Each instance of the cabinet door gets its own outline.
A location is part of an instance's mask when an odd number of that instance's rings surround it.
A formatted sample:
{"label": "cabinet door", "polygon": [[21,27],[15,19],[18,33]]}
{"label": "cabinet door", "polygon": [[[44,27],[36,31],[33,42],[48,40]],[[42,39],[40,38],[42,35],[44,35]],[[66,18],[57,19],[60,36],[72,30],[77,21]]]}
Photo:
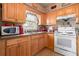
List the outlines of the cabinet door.
{"label": "cabinet door", "polygon": [[76,4],[75,9],[76,19],[76,23],[79,23],[79,4]]}
{"label": "cabinet door", "polygon": [[47,15],[45,14],[41,14],[41,18],[39,24],[42,25],[46,25],[47,21],[46,23],[47,19]]}
{"label": "cabinet door", "polygon": [[48,34],[48,48],[52,49],[53,51],[54,49],[54,35],[52,34]]}
{"label": "cabinet door", "polygon": [[44,49],[44,38],[43,37],[39,39],[38,37],[39,41],[38,44],[39,42],[39,49],[40,51],[43,47]]}
{"label": "cabinet door", "polygon": [[52,13],[54,12],[50,13],[48,13],[47,16],[47,23],[48,25],[52,25],[56,24],[56,12]]}
{"label": "cabinet door", "polygon": [[0,40],[0,56],[5,56],[5,38],[4,40]]}
{"label": "cabinet door", "polygon": [[16,10],[15,6],[17,6],[13,3],[5,3],[7,4],[2,4],[2,20],[4,21],[15,22],[16,20]]}
{"label": "cabinet door", "polygon": [[20,56],[30,56],[31,54],[31,48],[30,37],[28,36],[26,37],[20,37],[18,40],[18,49],[19,47],[18,54]]}
{"label": "cabinet door", "polygon": [[74,14],[75,12],[75,5],[72,5],[70,6],[66,8],[65,7],[65,11],[66,15],[70,14]]}
{"label": "cabinet door", "polygon": [[44,46],[47,47],[48,45],[48,35],[46,34],[44,34]]}
{"label": "cabinet door", "polygon": [[38,51],[38,39],[34,38],[36,39],[32,39],[31,42],[31,49],[32,55],[35,55]]}
{"label": "cabinet door", "polygon": [[57,11],[57,16],[64,16],[64,14],[65,10],[61,9]]}
{"label": "cabinet door", "polygon": [[16,5],[17,11],[17,22],[20,23],[24,23],[25,21],[25,16],[26,18],[25,12],[26,14],[26,8],[24,4],[19,3]]}
{"label": "cabinet door", "polygon": [[79,57],[79,37],[78,35],[77,42],[77,54]]}
{"label": "cabinet door", "polygon": [[22,42],[24,43],[20,43],[19,46],[19,56],[27,56],[27,51],[28,47],[27,46],[27,42]]}
{"label": "cabinet door", "polygon": [[17,56],[18,51],[18,47],[15,43],[14,45],[8,46],[6,48],[6,56]]}

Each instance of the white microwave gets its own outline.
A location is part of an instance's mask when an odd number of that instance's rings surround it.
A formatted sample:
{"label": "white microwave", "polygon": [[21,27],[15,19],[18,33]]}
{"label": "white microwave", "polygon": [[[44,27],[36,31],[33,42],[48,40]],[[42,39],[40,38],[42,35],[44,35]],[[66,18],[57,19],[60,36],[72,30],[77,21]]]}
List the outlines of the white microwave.
{"label": "white microwave", "polygon": [[19,34],[19,26],[1,26],[0,31],[1,31],[0,35],[14,35]]}

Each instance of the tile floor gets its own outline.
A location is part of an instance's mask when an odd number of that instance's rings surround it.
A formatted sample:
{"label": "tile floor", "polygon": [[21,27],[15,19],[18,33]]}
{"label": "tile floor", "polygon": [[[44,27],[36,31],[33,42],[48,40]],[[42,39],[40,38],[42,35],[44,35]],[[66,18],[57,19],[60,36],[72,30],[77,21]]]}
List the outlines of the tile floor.
{"label": "tile floor", "polygon": [[35,55],[36,56],[64,56],[62,55],[57,53],[52,51],[53,50],[47,49],[49,48],[44,48],[44,49],[40,51],[40,52]]}

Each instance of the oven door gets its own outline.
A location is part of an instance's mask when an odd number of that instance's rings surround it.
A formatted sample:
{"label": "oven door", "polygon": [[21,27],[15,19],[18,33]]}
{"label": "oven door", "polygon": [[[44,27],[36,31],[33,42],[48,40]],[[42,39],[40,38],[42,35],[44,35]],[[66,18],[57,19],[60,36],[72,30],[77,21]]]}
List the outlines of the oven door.
{"label": "oven door", "polygon": [[13,26],[2,26],[1,29],[1,35],[12,35],[19,34],[19,27]]}
{"label": "oven door", "polygon": [[67,37],[69,36],[55,36],[55,47],[57,47],[68,51],[75,52],[76,52],[76,37],[75,36],[69,37],[71,36]]}

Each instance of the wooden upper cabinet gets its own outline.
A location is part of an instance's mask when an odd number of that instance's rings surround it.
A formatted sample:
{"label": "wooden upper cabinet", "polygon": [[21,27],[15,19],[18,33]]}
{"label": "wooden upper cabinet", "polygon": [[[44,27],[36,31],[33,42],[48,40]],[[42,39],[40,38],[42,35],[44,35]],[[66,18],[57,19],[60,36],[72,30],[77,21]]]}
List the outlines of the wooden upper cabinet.
{"label": "wooden upper cabinet", "polygon": [[56,19],[57,15],[56,17],[56,12],[51,12],[53,13],[48,13],[47,16],[47,23],[48,25],[52,25],[56,24]]}
{"label": "wooden upper cabinet", "polygon": [[76,4],[71,5],[63,9],[66,9],[66,14],[77,14],[75,15],[79,14],[78,11],[79,13],[78,9],[79,11],[78,7],[79,9],[79,4],[76,3]]}
{"label": "wooden upper cabinet", "polygon": [[75,8],[76,18],[76,23],[79,23],[79,4],[76,4]]}
{"label": "wooden upper cabinet", "polygon": [[65,12],[67,13],[65,14],[71,14],[75,13],[75,6],[70,6],[68,7],[67,8]]}
{"label": "wooden upper cabinet", "polygon": [[62,9],[57,10],[57,16],[65,16],[71,14],[75,14],[76,16],[76,23],[79,23],[79,4],[77,3],[66,7],[60,8]]}
{"label": "wooden upper cabinet", "polygon": [[15,6],[17,6],[13,3],[5,3],[7,4],[2,4],[2,21],[7,21],[12,22],[16,22],[16,10]]}
{"label": "wooden upper cabinet", "polygon": [[16,7],[17,11],[16,9],[17,13],[17,22],[20,23],[24,23],[25,22],[26,12],[26,6],[24,4],[18,3],[17,5],[16,3]]}
{"label": "wooden upper cabinet", "polygon": [[57,10],[57,16],[61,16],[62,15],[62,11],[61,10]]}
{"label": "wooden upper cabinet", "polygon": [[57,16],[63,16],[71,14],[76,13],[78,8],[78,4],[74,4],[66,7],[60,8],[62,9],[57,10]]}
{"label": "wooden upper cabinet", "polygon": [[66,8],[64,8],[65,10],[65,14],[67,15],[71,14],[75,14],[76,16],[76,23],[79,23],[79,4],[74,4]]}
{"label": "wooden upper cabinet", "polygon": [[42,23],[39,24],[43,25],[46,25],[47,18],[46,14],[41,14],[41,18],[40,22]]}
{"label": "wooden upper cabinet", "polygon": [[64,8],[57,10],[57,16],[64,16],[66,11],[65,10]]}
{"label": "wooden upper cabinet", "polygon": [[13,22],[20,23],[24,23],[25,22],[25,18],[26,14],[25,16],[26,9],[26,6],[24,4],[18,3],[5,3],[7,4],[2,4],[2,20],[4,21]]}

